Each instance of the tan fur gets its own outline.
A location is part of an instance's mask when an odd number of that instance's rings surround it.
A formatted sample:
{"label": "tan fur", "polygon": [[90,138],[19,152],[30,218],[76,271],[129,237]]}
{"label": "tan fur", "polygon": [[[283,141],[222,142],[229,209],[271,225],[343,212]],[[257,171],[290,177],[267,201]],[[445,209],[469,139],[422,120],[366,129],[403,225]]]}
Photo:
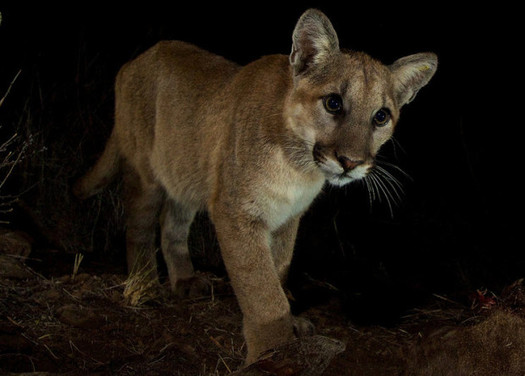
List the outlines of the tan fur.
{"label": "tan fur", "polygon": [[[260,352],[294,338],[302,330],[291,315],[289,305],[281,284],[285,279],[292,255],[299,220],[327,181],[337,186],[365,176],[374,165],[374,159],[380,147],[392,134],[400,109],[432,77],[438,62],[434,54],[418,54],[399,60],[389,67],[362,53],[339,51],[337,36],[329,20],[320,11],[308,10],[300,19],[294,31],[291,56],[267,56],[243,67],[184,42],[172,41],[159,43],[123,67],[117,76],[115,126],[104,153],[93,169],[76,183],[75,192],[79,197],[87,197],[99,191],[122,165],[126,188],[127,244],[129,271],[151,265],[151,278],[156,278],[155,245],[155,228],[160,216],[162,227],[162,248],[173,290],[194,276],[186,242],[190,224],[197,210],[207,210],[215,226],[225,264],[244,317],[244,331],[248,349],[247,362],[253,362]],[[338,115],[328,113],[323,104],[323,97],[335,92],[343,98],[344,112]],[[375,127],[372,120],[375,113],[383,107],[389,108],[392,118],[386,126]]]}

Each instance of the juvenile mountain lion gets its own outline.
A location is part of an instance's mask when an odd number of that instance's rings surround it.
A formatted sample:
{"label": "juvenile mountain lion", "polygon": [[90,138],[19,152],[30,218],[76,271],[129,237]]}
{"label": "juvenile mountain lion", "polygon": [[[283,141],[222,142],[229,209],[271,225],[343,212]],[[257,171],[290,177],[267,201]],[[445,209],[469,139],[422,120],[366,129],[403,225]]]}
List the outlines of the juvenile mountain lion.
{"label": "juvenile mountain lion", "polygon": [[167,265],[172,290],[183,290],[198,282],[188,253],[187,239],[190,225],[197,211],[207,210],[215,227],[224,262],[243,314],[243,330],[247,345],[247,363],[255,361],[261,352],[301,335],[309,327],[291,315],[289,303],[281,285],[287,275],[300,218],[321,190],[326,181],[333,185],[341,186],[366,176],[375,166],[374,160],[380,148],[391,136],[403,105],[411,101],[419,90],[429,82],[437,67],[437,57],[432,53],[413,54],[386,66],[364,53],[340,50],[337,35],[327,17],[321,11],[310,9],[301,16],[293,32],[291,55],[265,56],[245,66],[240,66],[221,57],[180,41],[162,41],[122,67],[116,79],[116,104],[114,128],[103,153],[93,168],[75,184],[74,193],[84,199],[99,192],[119,171],[123,172],[125,191],[127,261],[130,272],[150,265],[150,278],[157,278],[155,254],[155,228],[160,219],[162,253]]}

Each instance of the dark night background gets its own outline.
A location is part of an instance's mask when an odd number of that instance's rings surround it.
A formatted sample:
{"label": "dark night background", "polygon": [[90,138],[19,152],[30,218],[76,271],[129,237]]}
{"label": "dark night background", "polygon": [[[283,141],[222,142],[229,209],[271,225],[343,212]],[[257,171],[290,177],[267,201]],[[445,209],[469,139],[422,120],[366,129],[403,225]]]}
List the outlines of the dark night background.
{"label": "dark night background", "polygon": [[[483,287],[498,293],[502,287],[525,275],[525,255],[521,241],[522,208],[520,133],[523,121],[521,106],[514,103],[522,93],[523,64],[516,9],[444,4],[417,2],[417,6],[394,7],[372,2],[365,6],[331,1],[257,5],[242,2],[234,6],[186,1],[183,6],[157,5],[150,2],[120,10],[90,3],[59,8],[0,5],[0,95],[4,94],[18,71],[22,70],[0,110],[1,140],[18,131],[21,143],[29,144],[26,157],[3,189],[2,195],[21,193],[25,209],[15,208],[11,224],[43,238],[48,248],[61,248],[55,238],[74,237],[70,227],[57,235],[49,235],[64,222],[89,228],[106,221],[93,206],[64,214],[64,206],[79,207],[67,193],[72,180],[86,170],[103,147],[94,140],[108,135],[112,125],[113,81],[120,66],[163,38],[186,40],[244,65],[265,54],[290,53],[292,29],[303,10],[316,6],[327,14],[337,31],[341,47],[362,50],[388,64],[407,54],[428,51],[437,53],[440,63],[436,76],[404,110],[395,137],[399,144],[385,144],[385,155],[410,175],[411,180],[393,170],[406,191],[392,218],[385,202],[376,202],[370,207],[364,185],[356,184],[345,189],[326,189],[304,218],[299,236],[291,282],[299,291],[306,280],[323,280],[338,288],[354,318],[387,323],[402,312],[424,302],[433,292],[467,298],[469,293]],[[94,247],[92,259],[106,259],[119,262],[117,247]],[[115,198],[108,195],[98,205],[107,205]]]}

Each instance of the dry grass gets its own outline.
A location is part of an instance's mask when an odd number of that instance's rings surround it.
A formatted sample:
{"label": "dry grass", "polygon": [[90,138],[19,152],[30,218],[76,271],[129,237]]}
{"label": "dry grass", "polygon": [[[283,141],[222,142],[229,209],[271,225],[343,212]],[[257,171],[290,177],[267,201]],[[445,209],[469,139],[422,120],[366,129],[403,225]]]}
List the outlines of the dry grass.
{"label": "dry grass", "polygon": [[130,273],[124,283],[125,287],[123,292],[124,298],[127,304],[133,307],[138,307],[155,300],[160,297],[159,293],[160,287],[158,280],[151,278],[152,267],[147,265],[135,271]]}
{"label": "dry grass", "polygon": [[80,253],[76,253],[73,267],[73,271],[71,277],[72,281],[74,281],[76,276],[77,276],[80,266],[84,257],[84,255]]}
{"label": "dry grass", "polygon": [[[11,175],[15,167],[24,155],[30,143],[20,143],[20,139],[19,134],[15,133],[9,136],[4,140],[0,140],[0,220],[0,224],[8,224],[7,215],[13,211],[12,206],[17,199],[18,195],[9,193],[7,194],[2,191],[8,179]],[[22,70],[19,70],[10,83],[6,91],[0,100],[0,108],[2,106]],[[0,124],[0,130],[2,130],[2,124]],[[0,15],[0,24],[1,22],[1,13]]]}
{"label": "dry grass", "polygon": [[[16,73],[0,100],[0,108],[10,110],[3,112],[2,131],[7,128],[13,137],[9,139],[0,139],[0,202],[2,211],[16,209],[17,218],[22,218],[23,224],[37,231],[37,236],[43,238],[53,247],[72,253],[88,253],[95,249],[113,253],[120,249],[118,238],[122,237],[123,226],[120,220],[122,212],[118,183],[113,185],[110,190],[88,202],[81,202],[73,198],[70,191],[72,183],[93,161],[104,146],[106,136],[112,125],[109,120],[107,124],[102,119],[112,119],[112,80],[94,80],[93,75],[100,73],[87,69],[92,62],[86,61],[85,66],[79,62],[76,78],[82,82],[77,82],[68,77],[66,81],[54,80],[50,82],[41,78],[40,67],[36,64]],[[77,89],[84,86],[89,92],[84,99],[84,92]],[[7,176],[11,176],[12,184],[5,184]],[[7,200],[10,205],[4,205]]]}

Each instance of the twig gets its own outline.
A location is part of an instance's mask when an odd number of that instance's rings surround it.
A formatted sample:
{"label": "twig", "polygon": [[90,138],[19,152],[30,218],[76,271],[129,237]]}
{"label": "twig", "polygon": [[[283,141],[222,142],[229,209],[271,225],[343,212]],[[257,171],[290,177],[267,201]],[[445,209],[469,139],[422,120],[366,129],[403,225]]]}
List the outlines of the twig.
{"label": "twig", "polygon": [[226,363],[225,361],[220,354],[218,354],[219,358],[222,362],[226,368],[229,373],[233,373],[232,372],[230,368]]}
{"label": "twig", "polygon": [[[19,70],[13,79],[8,87],[7,91],[6,92],[2,98],[0,100],[0,107],[1,107],[5,99],[9,93],[13,85],[22,71],[20,68]],[[1,13],[0,15],[0,23],[1,21]]]}
{"label": "twig", "polygon": [[7,316],[6,317],[8,320],[9,321],[13,324],[18,327],[23,328],[23,326],[12,319],[11,317]]}
{"label": "twig", "polygon": [[73,355],[73,350],[75,350],[84,357],[86,357],[88,358],[97,365],[104,365],[105,363],[98,360],[85,353],[78,348],[73,342],[72,340],[69,340],[70,350],[71,348],[71,352]]}
{"label": "twig", "polygon": [[43,344],[43,345],[48,351],[54,359],[59,360],[60,358],[56,356],[46,344]]}
{"label": "twig", "polygon": [[450,303],[457,305],[459,305],[460,304],[446,297],[433,293],[432,295],[437,298],[447,302]]}
{"label": "twig", "polygon": [[213,336],[209,336],[210,340],[218,347],[222,350],[226,350],[223,345],[220,344]]}

